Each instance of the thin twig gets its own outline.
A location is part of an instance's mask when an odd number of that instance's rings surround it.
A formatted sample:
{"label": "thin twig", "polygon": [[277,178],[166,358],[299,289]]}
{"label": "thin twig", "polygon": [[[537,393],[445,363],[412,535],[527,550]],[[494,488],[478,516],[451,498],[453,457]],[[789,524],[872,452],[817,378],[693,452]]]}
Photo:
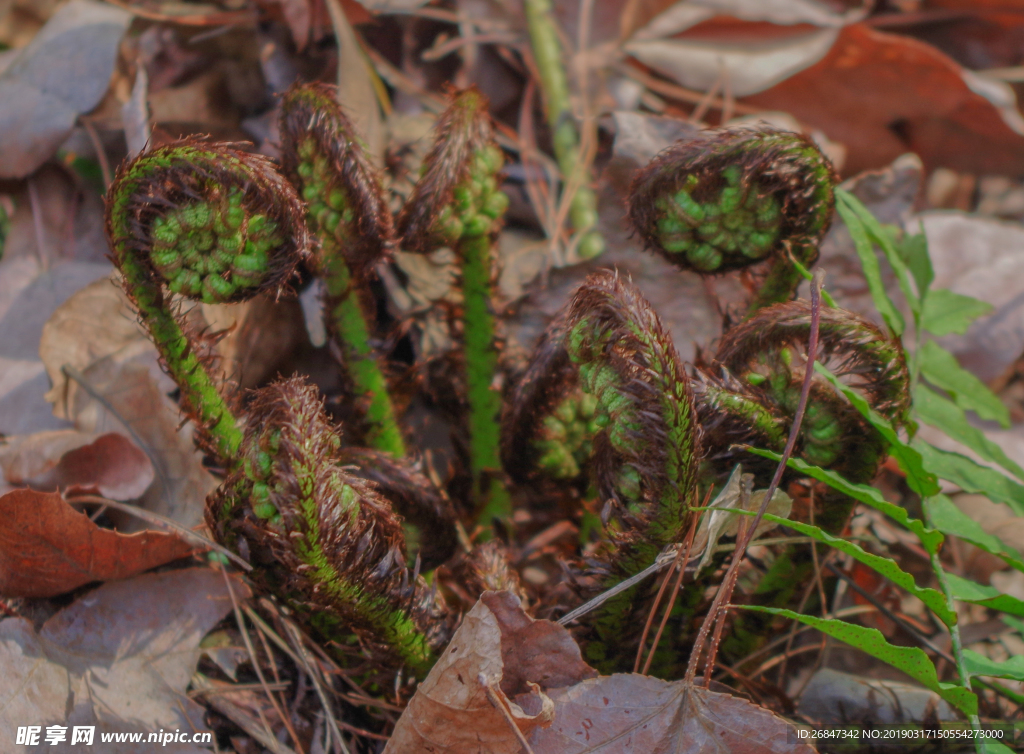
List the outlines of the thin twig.
{"label": "thin twig", "polygon": [[89,118],[80,117],[79,121],[88,135],[94,149],[101,172],[104,188],[108,188],[112,182],[112,173],[105,148],[94,125]]}
{"label": "thin twig", "polygon": [[495,709],[501,713],[512,730],[523,749],[528,754],[534,754],[533,750],[520,729],[518,727],[505,706],[492,687],[492,683],[483,672],[478,675],[478,680],[483,687],[489,701]]}
{"label": "thin twig", "polygon": [[[691,653],[685,678],[687,683],[693,683],[703,648],[713,623],[717,621],[719,611],[730,602],[738,578],[739,566],[754,535],[780,483],[789,458],[793,452],[807,404],[816,360],[820,322],[821,298],[820,294],[824,272],[819,270],[811,284],[811,319],[805,372],[800,397],[789,436],[780,461],[756,515],[740,540],[722,584],[702,625]],[[709,653],[706,664],[705,685],[709,683],[715,660],[713,653]]]}

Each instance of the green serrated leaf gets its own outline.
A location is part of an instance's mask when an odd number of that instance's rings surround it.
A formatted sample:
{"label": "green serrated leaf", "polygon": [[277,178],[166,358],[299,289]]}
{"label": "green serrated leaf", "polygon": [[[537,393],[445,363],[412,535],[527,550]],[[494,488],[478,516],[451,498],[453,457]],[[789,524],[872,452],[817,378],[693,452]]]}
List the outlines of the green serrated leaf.
{"label": "green serrated leaf", "polygon": [[968,672],[972,675],[978,675],[1024,681],[1024,656],[1017,655],[1000,662],[994,661],[975,651],[964,648],[963,652],[965,664]]}
{"label": "green serrated leaf", "polygon": [[743,609],[753,610],[783,616],[813,627],[825,634],[851,645],[905,673],[937,693],[948,702],[968,715],[977,715],[977,697],[970,691],[959,685],[939,681],[933,664],[924,651],[918,648],[896,646],[889,643],[877,629],[864,627],[834,619],[828,619],[801,614],[787,609],[744,605]]}
{"label": "green serrated leaf", "polygon": [[[763,519],[781,526],[785,526],[851,556],[874,570],[919,599],[930,609],[949,627],[957,623],[957,614],[950,606],[942,593],[935,589],[919,587],[912,575],[904,571],[891,559],[873,554],[866,551],[856,543],[830,535],[814,525],[790,520],[766,513]],[[755,512],[735,511],[754,516]]]}
{"label": "green serrated leaf", "polygon": [[[938,530],[925,526],[922,521],[910,517],[905,509],[885,500],[878,489],[868,485],[851,483],[835,472],[811,465],[798,458],[789,458],[788,467],[804,475],[815,479],[879,511],[893,519],[918,536],[924,548],[930,553],[936,553],[944,540],[944,535]],[[781,461],[781,454],[766,450],[747,447],[748,452],[777,462]]]}
{"label": "green serrated leaf", "polygon": [[1005,544],[996,536],[986,533],[978,523],[965,514],[945,495],[937,495],[924,501],[924,504],[930,524],[939,531],[959,538],[987,552],[1000,558],[1017,570],[1024,571],[1024,559],[1019,552]]}
{"label": "green serrated leaf", "polygon": [[1005,428],[1010,427],[1010,418],[1008,409],[1003,403],[983,382],[970,372],[962,368],[954,355],[934,341],[929,340],[922,345],[917,354],[918,363],[921,373],[928,381],[952,395],[955,403],[965,410],[972,410],[982,419],[997,421]]}
{"label": "green serrated leaf", "polygon": [[836,191],[837,200],[836,209],[846,224],[861,262],[863,272],[875,305],[889,329],[896,335],[902,335],[905,329],[905,322],[902,315],[889,297],[881,277],[880,265],[865,227],[855,211],[841,200],[843,192]]}
{"label": "green serrated leaf", "polygon": [[1000,446],[988,439],[983,432],[969,423],[963,410],[951,401],[939,395],[924,385],[918,384],[914,390],[914,408],[917,419],[938,429],[977,453],[984,459],[997,464],[1020,479],[1024,480],[1024,469],[1006,455]]}
{"label": "green serrated leaf", "polygon": [[959,601],[982,605],[997,611],[1017,616],[1024,616],[1024,601],[1001,592],[996,588],[979,584],[947,572],[945,576],[952,598]]}
{"label": "green serrated leaf", "polygon": [[997,502],[1005,503],[1013,509],[1016,515],[1024,515],[1024,487],[998,471],[979,464],[967,457],[960,454],[939,449],[919,439],[915,439],[911,445],[921,454],[925,467],[968,492],[982,494]]}
{"label": "green serrated leaf", "polygon": [[975,319],[990,313],[993,309],[992,305],[974,298],[955,293],[947,289],[935,289],[930,292],[924,303],[921,320],[922,328],[937,336],[943,336],[951,333],[964,334]]}
{"label": "green serrated leaf", "polygon": [[934,274],[925,234],[923,233],[911,234],[907,233],[898,247],[901,256],[913,276],[920,296],[923,300],[926,296],[931,284],[934,280]]}
{"label": "green serrated leaf", "polygon": [[860,394],[842,382],[819,362],[814,362],[815,371],[827,378],[886,440],[890,445],[889,452],[897,461],[907,480],[908,486],[923,497],[937,494],[940,490],[936,477],[924,467],[921,455],[916,449],[902,441],[889,421],[876,412]]}

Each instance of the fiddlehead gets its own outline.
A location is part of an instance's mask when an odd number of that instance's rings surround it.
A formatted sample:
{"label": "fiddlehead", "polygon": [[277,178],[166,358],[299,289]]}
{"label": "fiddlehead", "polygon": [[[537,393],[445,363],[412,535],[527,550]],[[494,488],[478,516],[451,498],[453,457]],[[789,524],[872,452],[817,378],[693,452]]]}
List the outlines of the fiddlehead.
{"label": "fiddlehead", "polygon": [[368,427],[367,440],[371,446],[401,457],[405,452],[405,445],[388,391],[386,380],[371,343],[372,322],[375,318],[371,300],[367,300],[366,280],[393,242],[393,224],[378,174],[365,155],[352,127],[336,100],[334,88],[323,84],[294,85],[283,98],[280,129],[283,167],[305,201],[308,224],[318,240],[317,265],[325,284],[325,310],[328,329],[340,352],[341,360],[355,394],[367,402],[365,416]]}
{"label": "fiddlehead", "polygon": [[[665,545],[682,540],[682,530],[696,490],[701,450],[696,415],[687,375],[670,338],[640,290],[609,271],[594,272],[577,291],[571,303],[542,337],[526,375],[504,417],[504,445],[514,478],[529,480],[559,468],[551,459],[551,417],[576,418],[590,413],[592,464],[602,499],[609,500],[611,550],[602,567],[607,573],[604,586],[609,587],[652,564]],[[626,633],[637,589],[627,590],[605,603],[594,624],[598,639],[589,645],[588,657],[601,662]],[[577,406],[575,417],[567,417],[566,405]],[[516,460],[515,447],[529,451]],[[591,401],[582,413],[578,408]],[[575,458],[567,447],[563,452]]]}
{"label": "fiddlehead", "polygon": [[[728,457],[731,443],[744,442],[782,449],[798,401],[804,369],[811,316],[809,303],[796,301],[770,307],[725,333],[713,358],[700,366],[697,392],[701,418],[713,453]],[[862,393],[871,406],[898,427],[906,422],[909,398],[909,376],[902,346],[869,322],[845,310],[826,307],[821,313],[818,360]],[[856,483],[872,479],[888,448],[884,440],[848,401],[820,376],[815,375],[796,453],[809,463],[834,470]],[[730,457],[722,467],[735,463]]]}
{"label": "fiddlehead", "polygon": [[791,299],[801,278],[790,257],[807,268],[817,260],[819,242],[831,223],[834,204],[833,188],[837,180],[833,167],[812,142],[799,135],[763,127],[730,127],[703,131],[664,150],[635,177],[629,193],[629,218],[647,246],[682,268],[705,274],[727,272],[770,259],[770,269],[751,305],[750,311]]}
{"label": "fiddlehead", "polygon": [[252,557],[255,578],[262,587],[282,597],[330,641],[342,644],[354,633],[373,660],[387,664],[405,664],[419,677],[427,672],[451,627],[443,605],[422,581],[411,579],[406,564],[401,521],[373,486],[345,471],[335,460],[341,443],[328,420],[317,392],[300,378],[291,378],[257,391],[250,413],[260,420],[249,423],[241,449],[241,465],[207,502],[207,523],[222,542],[235,543],[244,538]]}
{"label": "fiddlehead", "polygon": [[114,261],[123,275],[124,285],[160,353],[166,368],[181,389],[184,410],[197,422],[204,443],[209,444],[224,465],[231,466],[242,437],[236,419],[177,320],[169,293],[213,303],[242,301],[264,291],[278,292],[308,252],[309,241],[301,206],[293,189],[264,157],[243,152],[234,145],[188,139],[146,153],[121,167],[107,197],[106,230]]}
{"label": "fiddlehead", "polygon": [[497,178],[505,159],[494,139],[485,98],[474,88],[458,93],[438,122],[434,146],[425,161],[422,175],[397,221],[404,249],[424,254],[446,245],[454,249],[459,258],[463,299],[461,323],[469,411],[468,424],[471,470],[475,492],[482,502],[479,520],[487,530],[495,517],[504,518],[511,513],[511,502],[500,479],[488,480],[487,475],[500,473],[498,422],[502,399],[492,385],[498,369],[498,353],[495,342],[495,319],[492,307],[494,280],[492,249],[509,199],[497,188]]}

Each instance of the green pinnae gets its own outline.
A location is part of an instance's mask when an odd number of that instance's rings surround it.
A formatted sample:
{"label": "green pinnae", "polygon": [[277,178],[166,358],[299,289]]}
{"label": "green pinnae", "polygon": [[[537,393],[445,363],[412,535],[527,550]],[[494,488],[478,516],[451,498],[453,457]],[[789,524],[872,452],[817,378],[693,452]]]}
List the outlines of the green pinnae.
{"label": "green pinnae", "polygon": [[675,203],[682,212],[684,217],[688,222],[699,223],[705,219],[706,215],[706,211],[705,207],[693,200],[689,193],[684,189],[676,193],[675,197]]}
{"label": "green pinnae", "polygon": [[332,209],[339,212],[345,208],[346,204],[346,200],[344,192],[340,188],[335,188],[328,193],[327,200],[327,205]]}
{"label": "green pinnae", "polygon": [[267,520],[274,518],[278,513],[278,509],[273,504],[269,503],[257,503],[252,509],[254,514],[260,519]]}
{"label": "green pinnae", "polygon": [[509,198],[504,192],[496,191],[490,194],[479,211],[495,221],[502,216],[503,216],[509,205]]}
{"label": "green pinnae", "polygon": [[744,376],[746,381],[753,386],[761,386],[766,382],[767,378],[765,375],[755,372],[751,372]]}
{"label": "green pinnae", "polygon": [[711,245],[705,243],[692,247],[688,250],[686,255],[689,263],[698,270],[710,272],[719,268],[722,265],[723,255]]}

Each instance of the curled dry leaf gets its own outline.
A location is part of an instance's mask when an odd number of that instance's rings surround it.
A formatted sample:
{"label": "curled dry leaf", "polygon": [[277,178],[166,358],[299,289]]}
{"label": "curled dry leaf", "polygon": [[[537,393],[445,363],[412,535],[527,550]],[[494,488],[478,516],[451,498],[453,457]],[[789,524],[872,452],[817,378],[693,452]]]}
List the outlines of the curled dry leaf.
{"label": "curled dry leaf", "polygon": [[520,740],[511,726],[515,725],[523,737],[551,721],[552,712],[546,689],[570,685],[597,674],[581,658],[580,650],[566,630],[551,621],[535,620],[524,614],[517,597],[507,592],[486,592],[466,616],[447,649],[418,690],[399,721],[384,753],[389,754],[424,754],[443,751],[447,754],[517,754],[522,750]]}
{"label": "curled dry leaf", "polygon": [[149,531],[128,535],[97,526],[83,513],[76,511],[58,494],[17,489],[0,497],[0,518],[6,523],[0,530],[0,595],[39,598],[55,596],[91,582],[123,579],[189,554],[193,548],[173,534]]}
{"label": "curled dry leaf", "polygon": [[671,682],[637,674],[617,674],[583,681],[575,686],[552,691],[550,695],[555,707],[555,718],[550,727],[536,730],[530,741],[534,754],[618,754],[656,752],[676,754],[783,754],[814,754],[814,749],[798,740],[793,726],[773,713],[746,700],[679,681]]}
{"label": "curled dry leaf", "polygon": [[142,496],[154,479],[154,469],[145,453],[122,434],[109,433],[98,436],[73,430],[59,430],[20,437],[7,438],[0,448],[0,468],[8,485],[27,486],[37,490],[65,490],[92,491],[114,500],[130,500]]}
{"label": "curled dry leaf", "polygon": [[[209,568],[189,568],[138,577],[101,586],[50,617],[37,633],[28,619],[9,618],[0,623],[0,730],[15,731],[18,725],[96,725],[95,746],[104,732],[175,730],[205,730],[204,709],[184,694],[201,653],[200,640],[233,608],[223,574]],[[160,751],[193,754],[208,751],[188,744],[171,744]],[[154,748],[110,745],[103,752],[141,752]],[[234,594],[239,600],[247,596],[246,588],[232,576]],[[65,748],[45,746],[46,750],[65,752]]]}

